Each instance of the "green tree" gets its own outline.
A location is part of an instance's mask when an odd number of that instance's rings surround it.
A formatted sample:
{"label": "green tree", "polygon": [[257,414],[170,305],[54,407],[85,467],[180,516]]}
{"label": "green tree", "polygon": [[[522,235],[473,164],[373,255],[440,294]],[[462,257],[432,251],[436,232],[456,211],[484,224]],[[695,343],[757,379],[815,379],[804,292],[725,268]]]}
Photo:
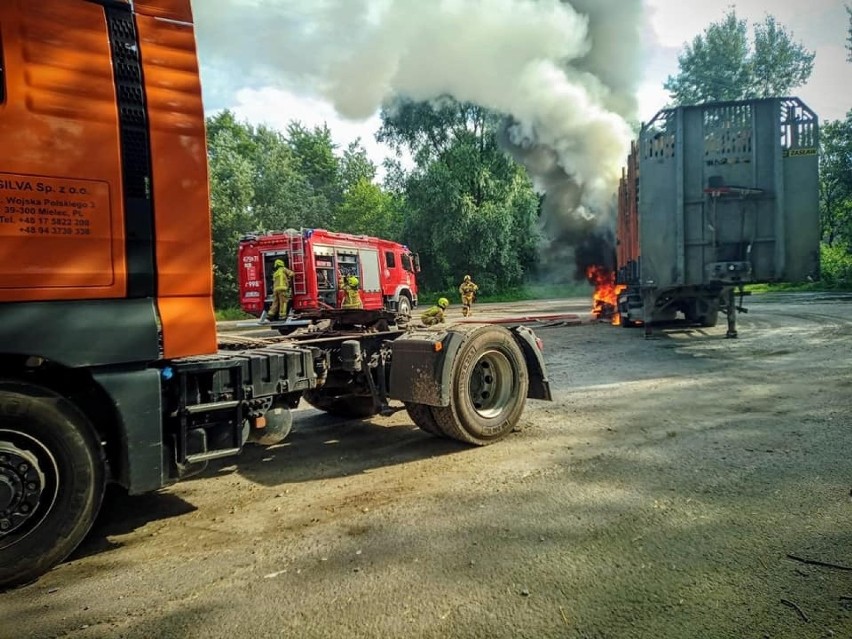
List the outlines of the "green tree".
{"label": "green tree", "polygon": [[291,122],[287,130],[287,143],[298,163],[299,172],[306,180],[317,200],[311,208],[317,215],[308,221],[310,226],[329,228],[333,228],[336,210],[342,201],[343,192],[340,176],[340,162],[335,153],[336,146],[332,140],[329,128],[325,125],[309,130],[298,122]]}
{"label": "green tree", "polygon": [[212,225],[213,270],[214,280],[214,303],[217,308],[234,307],[238,302],[236,275],[236,249],[240,235],[250,229],[252,224],[251,205],[255,195],[253,183],[253,166],[247,155],[250,144],[244,128],[236,123],[231,114],[226,112],[208,120],[208,144]]}
{"label": "green tree", "polygon": [[231,307],[238,304],[236,260],[240,235],[250,232],[323,225],[331,220],[339,203],[329,204],[330,198],[340,198],[336,192],[337,160],[333,153],[333,146],[327,129],[308,131],[294,123],[288,137],[266,126],[254,126],[237,121],[232,112],[223,111],[207,119],[207,130],[213,236],[214,276],[214,302],[218,308]]}
{"label": "green tree", "polygon": [[340,159],[340,166],[339,173],[341,186],[345,192],[363,180],[371,182],[375,179],[377,171],[376,166],[369,158],[366,151],[359,138],[348,145]]}
{"label": "green tree", "polygon": [[365,177],[361,177],[355,184],[351,185],[344,195],[343,202],[338,213],[338,225],[341,230],[349,233],[364,234],[389,239],[397,239],[400,234],[402,221],[399,203],[392,193],[386,192],[382,188]]}
{"label": "green tree", "polygon": [[756,97],[769,97],[786,95],[791,89],[804,85],[812,73],[815,54],[807,50],[802,44],[794,42],[791,34],[778,24],[773,16],[768,15],[763,22],[754,26],[754,50],[750,60]]}
{"label": "green tree", "polygon": [[838,245],[852,248],[852,109],[844,120],[823,123],[820,133],[820,209],[823,241],[830,247]]}
{"label": "green tree", "polygon": [[713,23],[684,48],[678,57],[679,73],[669,77],[663,86],[676,104],[693,104],[710,101],[723,101],[784,95],[808,81],[813,68],[814,54],[792,39],[792,35],[770,15],[754,26],[753,48],[749,41],[747,23],[737,17],[732,9],[721,22]]}
{"label": "green tree", "polygon": [[423,266],[422,280],[428,289],[437,290],[457,286],[462,274],[471,273],[484,289],[493,292],[521,283],[525,273],[535,264],[536,227],[538,198],[525,171],[500,149],[497,138],[502,116],[474,105],[443,99],[435,104],[400,100],[384,109],[378,138],[399,151],[407,148],[414,158],[415,168],[404,177],[397,172],[388,176],[393,183],[404,184],[403,237],[420,253]]}
{"label": "green tree", "polygon": [[302,174],[302,164],[284,136],[279,132],[261,125],[251,133],[252,144],[247,150],[247,157],[253,166],[253,180],[255,191],[252,207],[255,225],[250,230],[264,230],[294,228],[313,225],[327,214],[328,204],[324,196],[317,193],[306,175]]}
{"label": "green tree", "polygon": [[327,126],[309,129],[293,121],[285,134],[262,125],[256,127],[237,120],[231,111],[223,111],[207,119],[207,128],[213,234],[215,305],[219,308],[236,306],[238,301],[236,259],[240,237],[247,233],[291,228],[318,227],[348,232],[365,233],[393,239],[400,235],[404,199],[400,193],[386,192],[373,182],[377,170],[359,141],[351,143],[339,157]]}

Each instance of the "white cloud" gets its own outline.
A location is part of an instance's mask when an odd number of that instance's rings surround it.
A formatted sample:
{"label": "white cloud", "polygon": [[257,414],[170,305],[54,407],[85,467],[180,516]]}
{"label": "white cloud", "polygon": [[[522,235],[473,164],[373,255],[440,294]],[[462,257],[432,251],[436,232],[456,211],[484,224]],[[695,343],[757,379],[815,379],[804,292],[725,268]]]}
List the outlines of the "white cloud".
{"label": "white cloud", "polygon": [[[669,94],[661,87],[668,76],[677,72],[677,55],[683,45],[713,22],[721,20],[732,4],[738,15],[751,23],[761,20],[770,12],[807,47],[817,53],[812,77],[807,84],[794,92],[816,111],[821,120],[842,118],[852,105],[852,64],[846,61],[845,39],[847,34],[848,19],[843,3],[838,0],[810,0],[807,5],[789,0],[705,0],[700,3],[681,0],[643,0],[649,15],[649,56],[643,67],[644,79],[637,91],[640,120],[647,121],[667,103]],[[216,33],[207,32],[207,45],[202,39],[200,53],[206,102],[211,109],[230,108],[240,117],[255,123],[264,123],[283,131],[291,120],[299,120],[311,127],[327,123],[336,142],[343,147],[359,136],[372,160],[380,166],[383,158],[392,153],[374,138],[380,123],[377,113],[359,122],[341,117],[326,100],[294,88],[266,86],[257,75],[242,75],[242,85],[234,88],[234,69],[226,69],[221,58],[214,61],[217,45]],[[200,8],[198,8],[199,30],[205,30]],[[302,15],[296,9],[292,4],[294,15]],[[287,13],[282,9],[278,18]]]}
{"label": "white cloud", "polygon": [[705,0],[699,3],[680,0],[645,0],[656,45],[639,94],[640,115],[643,120],[647,120],[668,101],[668,95],[661,87],[667,77],[678,71],[677,55],[685,43],[689,42],[710,24],[721,20],[732,5],[739,17],[750,23],[762,21],[767,14],[771,14],[807,48],[816,52],[813,74],[807,84],[793,92],[810,106],[822,120],[842,118],[852,106],[852,64],[846,62],[845,39],[847,35],[848,17],[843,3],[838,0],[809,0],[807,5],[789,0]]}
{"label": "white cloud", "polygon": [[840,26],[845,25],[845,11],[842,3],[837,0],[809,0],[806,7],[802,3],[789,0],[707,0],[700,2],[685,2],[681,0],[645,0],[657,41],[661,46],[678,48],[713,22],[720,21],[732,6],[739,17],[750,23],[760,21],[769,13],[800,38],[820,37],[818,26],[822,25],[826,18],[837,19]]}

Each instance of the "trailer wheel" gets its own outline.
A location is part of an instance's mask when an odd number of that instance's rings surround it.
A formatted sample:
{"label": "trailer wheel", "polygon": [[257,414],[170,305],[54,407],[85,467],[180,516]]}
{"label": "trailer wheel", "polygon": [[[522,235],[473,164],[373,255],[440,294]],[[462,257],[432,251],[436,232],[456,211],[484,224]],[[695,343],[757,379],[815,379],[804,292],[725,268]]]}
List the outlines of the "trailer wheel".
{"label": "trailer wheel", "polygon": [[432,407],[428,405],[404,402],[407,413],[417,427],[430,434],[439,437],[447,437],[441,429],[432,412]]}
{"label": "trailer wheel", "polygon": [[698,322],[700,326],[709,328],[717,326],[718,320],[718,316],[719,312],[718,308],[717,308],[703,315],[698,318]]}
{"label": "trailer wheel", "polygon": [[529,384],[529,378],[523,353],[511,334],[504,328],[488,326],[476,330],[460,348],[452,374],[452,389],[449,406],[443,407],[432,407],[431,411],[439,427],[448,437],[476,445],[486,445],[504,438],[516,425],[524,408]]}
{"label": "trailer wheel", "polygon": [[717,304],[702,300],[694,300],[689,306],[685,316],[689,322],[697,324],[702,327],[712,328],[716,326],[718,322],[719,308]]}
{"label": "trailer wheel", "polygon": [[359,419],[372,416],[377,413],[371,397],[358,395],[338,395],[323,389],[315,389],[304,392],[303,397],[311,406],[334,416],[351,419]]}
{"label": "trailer wheel", "polygon": [[100,508],[105,484],[105,464],[101,448],[87,419],[67,400],[45,388],[12,382],[0,382],[0,587],[16,586],[32,581],[67,557],[87,534]]}

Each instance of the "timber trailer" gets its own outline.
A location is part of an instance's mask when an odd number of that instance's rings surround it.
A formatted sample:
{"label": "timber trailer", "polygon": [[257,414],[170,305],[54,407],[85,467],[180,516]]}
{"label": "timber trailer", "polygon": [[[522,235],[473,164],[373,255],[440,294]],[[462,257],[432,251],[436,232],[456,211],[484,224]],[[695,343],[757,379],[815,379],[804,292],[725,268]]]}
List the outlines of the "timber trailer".
{"label": "timber trailer", "polygon": [[622,326],[628,327],[643,323],[648,336],[654,323],[673,320],[680,311],[689,323],[707,327],[716,326],[720,310],[727,315],[727,337],[736,337],[736,311],[745,312],[742,303],[746,283],[815,281],[819,278],[818,123],[816,115],[797,98],[772,98],[677,107],[663,110],[642,127],[638,141],[633,144],[619,187],[617,223],[617,284],[624,286],[617,303]]}
{"label": "timber trailer", "polygon": [[277,336],[261,339],[218,337],[212,304],[211,222],[205,130],[190,0],[4,0],[0,8],[0,364],[0,587],[28,583],[67,557],[86,535],[100,507],[106,482],[120,484],[132,495],[152,491],[201,470],[210,460],[238,455],[247,441],[268,444],[281,441],[290,431],[293,409],[302,398],[326,412],[354,419],[406,409],[415,425],[432,434],[480,446],[499,440],[515,426],[528,398],[551,399],[539,341],[529,329],[466,325],[432,330],[340,331],[294,339]]}

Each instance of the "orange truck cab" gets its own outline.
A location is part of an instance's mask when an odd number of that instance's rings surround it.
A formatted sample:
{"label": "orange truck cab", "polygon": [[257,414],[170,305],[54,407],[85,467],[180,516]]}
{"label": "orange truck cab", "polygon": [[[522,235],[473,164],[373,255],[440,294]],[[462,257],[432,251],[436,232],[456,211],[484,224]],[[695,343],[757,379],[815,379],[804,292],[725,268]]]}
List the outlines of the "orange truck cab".
{"label": "orange truck cab", "polygon": [[316,385],[313,355],[305,350],[282,348],[270,357],[219,356],[212,300],[212,254],[205,125],[189,0],[3,0],[0,4],[0,392],[0,587],[30,580],[66,556],[84,536],[98,511],[105,483],[116,482],[134,493],[152,490],[203,467],[209,459],[239,452],[245,439],[244,424],[256,423],[281,398],[282,378],[292,393]]}
{"label": "orange truck cab", "polygon": [[392,411],[389,399],[402,401],[415,424],[431,433],[481,445],[502,439],[517,423],[526,397],[550,397],[539,343],[530,330],[474,326],[415,334],[401,330],[343,332],[307,339],[218,337],[212,304],[212,251],[205,126],[190,0],[1,0],[0,5],[0,507],[0,588],[30,582],[68,556],[86,535],[99,510],[106,483],[120,484],[132,494],[150,491],[204,469],[209,460],[238,455],[246,443],[275,444],[289,434],[294,409],[302,399],[327,412],[353,419]]}

